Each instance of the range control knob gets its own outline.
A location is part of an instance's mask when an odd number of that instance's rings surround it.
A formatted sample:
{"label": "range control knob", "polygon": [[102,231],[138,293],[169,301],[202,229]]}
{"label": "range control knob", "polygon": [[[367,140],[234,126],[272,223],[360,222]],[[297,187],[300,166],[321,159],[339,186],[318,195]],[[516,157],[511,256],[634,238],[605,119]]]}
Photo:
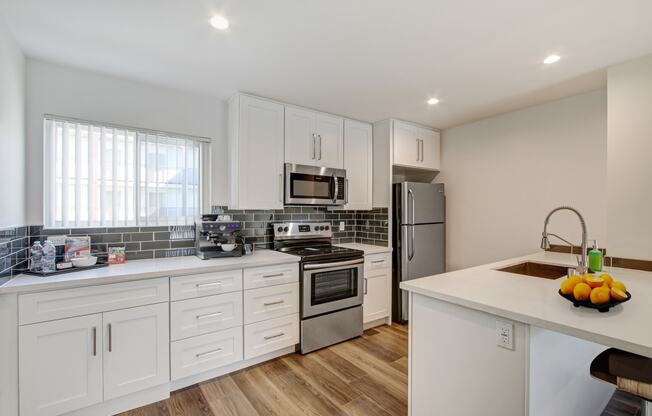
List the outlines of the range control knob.
{"label": "range control knob", "polygon": [[224,225],[220,225],[219,228],[220,231],[224,231],[226,230],[226,226]]}
{"label": "range control knob", "polygon": [[325,225],[325,230],[329,230],[330,227],[327,225],[326,227]]}
{"label": "range control knob", "polygon": [[283,232],[283,227],[279,226],[277,229],[278,232]]}
{"label": "range control knob", "polygon": [[288,228],[287,226],[283,228],[283,230],[284,232],[288,232],[289,230],[289,226]]}

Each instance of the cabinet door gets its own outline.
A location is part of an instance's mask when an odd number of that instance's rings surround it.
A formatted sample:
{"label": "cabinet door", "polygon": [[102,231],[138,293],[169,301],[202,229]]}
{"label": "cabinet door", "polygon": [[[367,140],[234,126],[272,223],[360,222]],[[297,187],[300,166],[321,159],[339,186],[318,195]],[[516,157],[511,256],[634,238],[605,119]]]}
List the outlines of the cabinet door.
{"label": "cabinet door", "polygon": [[393,133],[393,164],[405,166],[417,167],[421,165],[420,158],[420,143],[417,136],[417,127],[413,125],[394,120]]}
{"label": "cabinet door", "polygon": [[317,140],[315,132],[316,124],[316,117],[314,112],[298,108],[286,106],[285,111],[285,162],[289,163],[309,165],[317,165]]}
{"label": "cabinet door", "polygon": [[103,319],[104,327],[104,400],[108,400],[165,383],[169,381],[169,308],[167,303],[152,305],[104,313]]}
{"label": "cabinet door", "polygon": [[242,209],[283,209],[283,172],[284,150],[284,106],[276,103],[247,96],[240,96],[240,119],[237,156],[239,165],[238,172],[237,184],[237,201],[231,201],[232,206]]}
{"label": "cabinet door", "polygon": [[421,164],[423,168],[438,170],[440,169],[440,133],[436,131],[420,128],[418,130],[418,137],[422,142]]}
{"label": "cabinet door", "polygon": [[346,171],[348,187],[348,202],[344,208],[350,210],[372,210],[372,164],[373,156],[372,127],[368,124],[349,120],[345,120],[344,129],[344,167]]}
{"label": "cabinet door", "polygon": [[385,272],[381,273],[377,273],[372,276],[365,277],[365,293],[363,303],[363,322],[366,323],[389,316],[388,293],[388,286],[389,272]]}
{"label": "cabinet door", "polygon": [[317,157],[316,164],[319,166],[342,169],[344,165],[343,148],[343,128],[344,122],[342,118],[331,116],[326,114],[318,113],[316,116],[316,125],[315,132],[317,135]]}
{"label": "cabinet door", "polygon": [[19,365],[20,415],[25,416],[35,416],[58,415],[101,402],[103,397],[102,386],[102,314],[97,314],[23,326],[19,327]]}

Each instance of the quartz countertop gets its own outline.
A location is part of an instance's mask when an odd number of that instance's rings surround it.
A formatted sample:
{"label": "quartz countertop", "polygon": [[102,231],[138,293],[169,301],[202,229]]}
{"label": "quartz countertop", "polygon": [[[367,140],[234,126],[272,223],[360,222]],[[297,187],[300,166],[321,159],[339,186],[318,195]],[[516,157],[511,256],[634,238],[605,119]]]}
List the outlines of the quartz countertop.
{"label": "quartz countertop", "polygon": [[625,350],[652,358],[652,332],[649,327],[652,314],[652,273],[627,269],[606,267],[604,271],[625,283],[632,297],[628,302],[613,308],[607,313],[601,313],[596,310],[585,308],[577,308],[557,293],[562,278],[552,280],[497,271],[496,269],[526,261],[534,261],[571,267],[576,265],[575,255],[546,252],[541,252],[535,254],[433,276],[402,282],[400,288],[414,293],[565,334],[588,340],[596,343]]}
{"label": "quartz countertop", "polygon": [[365,255],[377,254],[382,253],[388,253],[392,252],[392,247],[380,246],[366,244],[356,243],[345,243],[343,244],[334,244],[334,245],[351,249],[355,249],[364,251]]}
{"label": "quartz countertop", "polygon": [[21,274],[10,280],[0,287],[0,294],[20,292],[28,292],[113,283],[151,278],[180,275],[221,271],[243,268],[292,263],[299,263],[299,257],[270,250],[257,250],[251,255],[216,259],[202,260],[194,256],[188,256],[147,260],[134,260],[118,265],[110,265],[106,267],[84,270],[47,277],[36,276]]}

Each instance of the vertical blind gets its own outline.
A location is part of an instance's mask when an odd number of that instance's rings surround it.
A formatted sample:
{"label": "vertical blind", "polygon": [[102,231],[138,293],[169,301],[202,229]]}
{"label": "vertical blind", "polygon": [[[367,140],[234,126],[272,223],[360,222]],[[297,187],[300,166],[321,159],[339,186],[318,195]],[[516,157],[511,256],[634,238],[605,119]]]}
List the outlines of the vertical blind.
{"label": "vertical blind", "polygon": [[171,225],[192,224],[200,213],[204,183],[207,176],[207,154],[210,150],[206,139],[77,120],[46,116],[44,122],[44,223],[46,227],[73,227]]}

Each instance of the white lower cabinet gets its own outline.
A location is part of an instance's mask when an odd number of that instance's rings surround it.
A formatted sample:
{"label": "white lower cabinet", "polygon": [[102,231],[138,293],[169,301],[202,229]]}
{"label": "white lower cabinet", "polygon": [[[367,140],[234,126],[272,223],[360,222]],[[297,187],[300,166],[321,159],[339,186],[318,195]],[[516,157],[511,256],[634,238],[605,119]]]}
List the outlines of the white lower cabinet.
{"label": "white lower cabinet", "polygon": [[270,319],[290,314],[295,314],[299,312],[299,282],[249,290],[244,293],[245,306],[244,315],[244,323],[248,324]]}
{"label": "white lower cabinet", "polygon": [[104,341],[105,347],[104,356],[104,400],[108,400],[159,385],[169,381],[169,334],[168,303],[151,305],[104,313]]}
{"label": "white lower cabinet", "polygon": [[19,366],[20,416],[44,416],[57,415],[102,402],[103,398],[102,325],[102,314],[89,315],[24,326],[19,327]]}
{"label": "white lower cabinet", "polygon": [[170,359],[172,380],[176,380],[234,363],[243,359],[243,335],[242,326],[236,327],[171,343],[171,355]]}
{"label": "white lower cabinet", "polygon": [[243,308],[242,291],[231,293],[172,302],[170,306],[170,312],[171,340],[175,341],[224,329],[241,326],[243,322]]}
{"label": "white lower cabinet", "polygon": [[365,257],[365,267],[363,311],[363,322],[366,323],[389,317],[391,313],[391,281],[392,277],[391,266],[391,254],[382,254],[370,255]]}
{"label": "white lower cabinet", "polygon": [[297,344],[299,341],[299,315],[295,314],[259,322],[244,326],[244,335],[245,339],[244,350],[245,359],[249,359],[287,347]]}

